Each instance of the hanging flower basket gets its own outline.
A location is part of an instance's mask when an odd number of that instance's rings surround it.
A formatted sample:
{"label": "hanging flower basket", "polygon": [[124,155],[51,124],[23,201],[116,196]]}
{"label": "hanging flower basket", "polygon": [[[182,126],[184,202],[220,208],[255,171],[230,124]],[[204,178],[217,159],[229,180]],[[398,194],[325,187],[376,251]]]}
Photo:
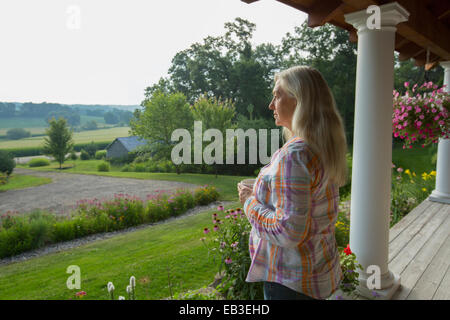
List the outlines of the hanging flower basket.
{"label": "hanging flower basket", "polygon": [[413,143],[417,143],[424,147],[431,143],[438,143],[440,137],[447,139],[450,137],[450,96],[448,92],[445,92],[445,86],[439,88],[431,82],[426,82],[419,87],[416,83],[411,89],[407,81],[404,85],[407,90],[405,94],[401,96],[398,92],[394,90],[393,111],[392,120],[394,137],[399,138],[404,140],[403,148],[412,148]]}

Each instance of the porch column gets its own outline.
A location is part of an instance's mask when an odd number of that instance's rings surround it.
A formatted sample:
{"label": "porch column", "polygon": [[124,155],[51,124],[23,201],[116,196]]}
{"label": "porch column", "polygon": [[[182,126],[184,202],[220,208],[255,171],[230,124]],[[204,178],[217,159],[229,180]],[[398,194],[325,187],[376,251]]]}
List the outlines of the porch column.
{"label": "porch column", "polygon": [[[392,151],[392,128],[394,56],[395,33],[397,24],[408,20],[409,14],[402,6],[395,2],[380,6],[379,24],[378,28],[369,29],[368,24],[372,28],[373,16],[364,10],[345,15],[346,22],[353,25],[357,29],[358,39],[355,108],[351,202],[350,217],[350,248],[356,255],[358,262],[365,268],[360,274],[358,291],[363,296],[372,297],[372,291],[376,291],[382,299],[390,299],[400,284],[399,276],[392,274],[388,269],[389,223],[390,209],[391,175]],[[373,279],[373,271],[367,272],[369,266],[375,266],[380,271],[380,290],[370,290],[366,287],[368,278]],[[369,16],[371,20],[367,23]]]}
{"label": "porch column", "polygon": [[[450,139],[439,138],[437,158],[436,173],[436,186],[435,188],[429,197],[429,200],[437,202],[445,203],[450,204]],[[441,65],[444,69],[444,85],[446,85],[446,91],[450,93],[450,60],[445,62],[441,62]]]}

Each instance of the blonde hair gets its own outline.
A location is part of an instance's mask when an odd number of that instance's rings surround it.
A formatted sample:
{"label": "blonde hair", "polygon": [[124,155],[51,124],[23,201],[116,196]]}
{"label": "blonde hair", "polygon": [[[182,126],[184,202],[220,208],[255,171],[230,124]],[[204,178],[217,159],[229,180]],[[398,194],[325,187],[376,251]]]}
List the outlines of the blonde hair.
{"label": "blonde hair", "polygon": [[295,135],[303,139],[311,149],[314,154],[318,156],[323,166],[326,178],[341,186],[345,185],[347,181],[347,165],[346,158],[347,146],[343,122],[330,89],[320,72],[313,68],[305,66],[296,66],[283,71],[275,75],[275,81],[280,80],[279,84],[286,92],[297,100],[297,104],[293,116],[291,128],[292,132],[288,128],[283,127],[283,135],[287,141]]}

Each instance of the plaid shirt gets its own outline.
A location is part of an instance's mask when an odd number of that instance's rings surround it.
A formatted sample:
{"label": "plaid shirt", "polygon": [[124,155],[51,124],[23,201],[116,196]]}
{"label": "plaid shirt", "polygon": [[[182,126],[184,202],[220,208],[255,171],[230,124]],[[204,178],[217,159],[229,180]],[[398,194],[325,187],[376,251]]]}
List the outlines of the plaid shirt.
{"label": "plaid shirt", "polygon": [[317,299],[324,299],[336,290],[342,277],[339,255],[335,238],[335,224],[337,217],[339,198],[339,190],[336,185],[323,181],[323,170],[318,159],[300,138],[294,137],[274,153],[269,164],[262,168],[256,180],[252,196],[248,198],[244,204],[244,210],[252,227],[249,242],[250,255],[252,260],[246,281],[250,282],[263,281],[275,282]]}

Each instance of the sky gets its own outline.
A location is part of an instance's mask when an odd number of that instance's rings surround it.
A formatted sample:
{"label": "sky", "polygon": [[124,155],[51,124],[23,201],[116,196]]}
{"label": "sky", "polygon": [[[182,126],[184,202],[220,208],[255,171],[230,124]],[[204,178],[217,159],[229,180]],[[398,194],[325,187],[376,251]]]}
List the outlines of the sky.
{"label": "sky", "polygon": [[155,83],[162,77],[166,76],[174,55],[209,36],[218,36],[224,34],[224,23],[233,21],[238,16],[257,24],[252,43],[256,45],[267,42],[278,44],[287,32],[291,32],[307,18],[305,14],[275,0],[261,0],[249,5],[239,0],[25,0],[0,0],[0,102],[50,102],[66,104],[94,104],[139,105],[143,99],[145,88]]}

